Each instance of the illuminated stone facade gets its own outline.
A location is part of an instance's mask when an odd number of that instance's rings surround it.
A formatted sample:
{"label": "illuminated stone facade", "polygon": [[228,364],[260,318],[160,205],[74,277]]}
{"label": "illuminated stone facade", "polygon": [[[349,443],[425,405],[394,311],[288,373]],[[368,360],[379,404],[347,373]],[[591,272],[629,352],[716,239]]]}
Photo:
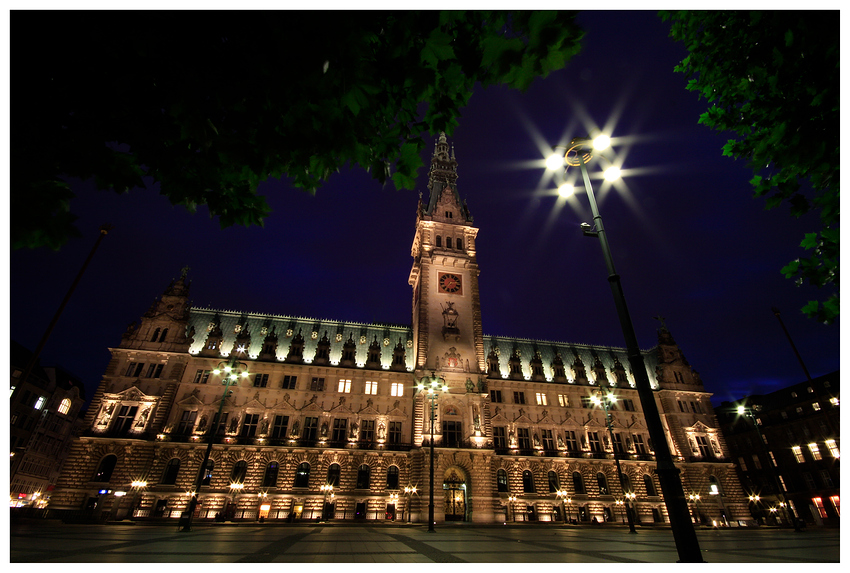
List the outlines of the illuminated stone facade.
{"label": "illuminated stone facade", "polygon": [[[435,521],[462,520],[485,523],[515,520],[624,522],[623,493],[613,459],[617,452],[640,524],[667,522],[650,442],[625,349],[491,336],[482,332],[476,252],[477,229],[456,188],[457,163],[444,135],[436,143],[429,178],[429,199],[418,204],[409,281],[413,292],[412,325],[363,324],[188,307],[188,281],[184,273],[123,337],[108,366],[89,413],[86,434],[76,442],[50,506],[62,509],[90,509],[122,518],[133,507],[136,518],[177,517],[185,508],[198,475],[210,432],[215,432],[208,483],[201,487],[195,519],[321,519],[323,512],[331,519],[392,519],[428,522],[430,402],[415,384],[431,375],[443,379],[450,389],[435,401]],[[736,526],[751,518],[702,382],[662,325],[657,347],[643,353],[673,454],[679,462],[685,492],[702,496],[692,509],[706,523],[725,520]],[[249,370],[226,398],[216,366],[235,357]],[[603,411],[589,400],[602,386],[608,386],[618,398],[610,440]],[[712,483],[722,495],[709,495]],[[565,491],[565,502],[554,491]]]}

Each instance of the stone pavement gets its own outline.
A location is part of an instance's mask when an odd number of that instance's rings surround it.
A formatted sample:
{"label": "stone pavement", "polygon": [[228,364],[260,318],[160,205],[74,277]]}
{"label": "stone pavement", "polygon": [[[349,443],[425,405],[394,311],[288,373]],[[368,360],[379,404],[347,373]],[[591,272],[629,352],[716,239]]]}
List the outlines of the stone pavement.
{"label": "stone pavement", "polygon": [[[191,532],[179,532],[175,526],[122,523],[98,525],[64,524],[51,519],[10,524],[10,562],[15,563],[190,563],[268,563],[272,562],[323,563],[510,563],[522,562],[627,563],[675,563],[678,557],[670,529],[643,529],[635,536],[625,528],[509,525],[505,526],[479,526],[472,524],[440,524],[430,533],[424,525],[351,523],[274,525],[253,523],[196,525]],[[704,560],[709,563],[840,563],[840,531],[811,529],[800,533],[776,529],[726,529],[722,530],[698,530],[697,535]]]}

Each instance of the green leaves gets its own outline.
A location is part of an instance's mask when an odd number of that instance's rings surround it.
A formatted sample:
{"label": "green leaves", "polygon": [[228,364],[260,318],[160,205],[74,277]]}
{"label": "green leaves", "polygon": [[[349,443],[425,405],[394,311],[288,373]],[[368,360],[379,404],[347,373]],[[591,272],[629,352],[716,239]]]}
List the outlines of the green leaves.
{"label": "green leaves", "polygon": [[[671,22],[671,37],[685,45],[691,53],[674,68],[688,77],[687,89],[701,94],[711,105],[699,118],[699,123],[715,130],[734,133],[722,148],[722,155],[746,159],[755,176],[750,181],[756,197],[764,197],[768,209],[787,203],[793,216],[799,217],[813,209],[818,210],[823,228],[817,233],[807,234],[800,247],[810,253],[783,267],[782,273],[799,284],[807,283],[823,288],[838,287],[839,153],[839,86],[838,61],[839,29],[836,12],[681,11],[660,13],[662,19]],[[804,311],[817,319],[832,320],[838,315],[838,296],[836,292],[819,304],[815,300]]]}

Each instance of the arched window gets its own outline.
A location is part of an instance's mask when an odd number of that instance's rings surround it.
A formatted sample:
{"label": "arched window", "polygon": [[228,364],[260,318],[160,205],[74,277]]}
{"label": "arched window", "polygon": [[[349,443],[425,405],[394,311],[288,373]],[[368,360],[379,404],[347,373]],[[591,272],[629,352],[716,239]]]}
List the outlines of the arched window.
{"label": "arched window", "polygon": [[162,484],[172,485],[176,483],[176,481],[180,466],[180,458],[172,458],[166,465],[161,481]]}
{"label": "arched window", "polygon": [[156,342],[160,333],[160,328],[157,328],[154,332],[152,338],[151,337],[151,342]]}
{"label": "arched window", "polygon": [[117,455],[111,454],[103,458],[99,465],[97,470],[92,480],[95,482],[109,482],[118,460]]}
{"label": "arched window", "polygon": [[559,478],[555,471],[548,471],[548,478],[549,492],[553,493],[560,490]]}
{"label": "arched window", "polygon": [[295,479],[293,487],[308,487],[310,471],[310,464],[307,462],[302,462],[298,467],[296,471]]}
{"label": "arched window", "polygon": [[230,483],[244,483],[247,472],[247,463],[245,460],[241,460],[233,466],[230,478]]}
{"label": "arched window", "polygon": [[279,466],[278,462],[272,461],[267,465],[262,483],[262,487],[276,487],[278,476]]}
{"label": "arched window", "polygon": [[202,485],[210,485],[211,479],[213,472],[215,464],[214,460],[208,460],[206,466],[206,467],[202,481]]}
{"label": "arched window", "polygon": [[329,466],[327,473],[327,484],[337,487],[339,486],[340,478],[340,468],[339,464],[334,463]]}
{"label": "arched window", "polygon": [[655,496],[657,495],[655,486],[652,478],[650,474],[644,474],[643,478],[646,490],[646,496]]}
{"label": "arched window", "polygon": [[508,479],[506,471],[503,469],[499,469],[497,472],[497,488],[498,492],[508,492]]}
{"label": "arched window", "polygon": [[58,408],[58,413],[63,414],[67,414],[69,411],[71,404],[71,400],[67,398],[66,398],[61,401],[61,402]]}
{"label": "arched window", "polygon": [[463,250],[463,239],[461,238],[457,238],[456,240],[456,244],[457,250]]}
{"label": "arched window", "polygon": [[438,235],[436,237],[436,247],[441,248],[442,246],[442,237]]}
{"label": "arched window", "polygon": [[168,328],[165,328],[162,333],[159,339],[159,342],[164,342],[167,334],[168,332]]}
{"label": "arched window", "polygon": [[394,490],[399,489],[399,467],[392,465],[387,469],[387,473],[386,488],[389,490]]}
{"label": "arched window", "polygon": [[357,476],[356,489],[369,489],[370,485],[370,468],[367,464],[363,464],[359,467]]}
{"label": "arched window", "polygon": [[523,490],[526,493],[534,493],[534,481],[532,472],[529,470],[524,470],[522,474]]}
{"label": "arched window", "polygon": [[716,476],[711,475],[709,478],[709,493],[712,495],[723,495],[720,483]]}
{"label": "arched window", "polygon": [[597,473],[597,482],[599,490],[599,495],[607,495],[610,493],[608,489],[607,479],[604,474],[600,472],[601,473]]}
{"label": "arched window", "polygon": [[578,472],[573,472],[572,476],[573,478],[573,482],[574,490],[575,494],[585,494],[586,492],[583,481],[582,475]]}

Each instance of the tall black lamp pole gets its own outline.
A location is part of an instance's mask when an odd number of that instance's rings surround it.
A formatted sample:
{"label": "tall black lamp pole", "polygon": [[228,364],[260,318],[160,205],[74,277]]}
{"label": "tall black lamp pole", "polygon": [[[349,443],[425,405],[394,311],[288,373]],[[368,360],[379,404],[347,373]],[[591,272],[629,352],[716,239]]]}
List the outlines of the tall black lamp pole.
{"label": "tall black lamp pole", "polygon": [[426,376],[419,380],[417,387],[420,392],[426,391],[430,404],[430,463],[429,488],[429,511],[428,532],[435,532],[434,525],[434,430],[436,407],[436,403],[438,398],[439,392],[448,393],[449,389],[444,379],[438,378],[433,370],[427,384],[425,384]]}
{"label": "tall black lamp pole", "polygon": [[586,164],[593,156],[593,149],[605,149],[611,140],[604,136],[607,142],[603,144],[601,139],[575,138],[571,141],[564,158],[566,165],[580,167],[593,216],[594,226],[582,224],[584,234],[599,239],[608,272],[608,278],[625,341],[630,365],[634,374],[637,389],[649,433],[653,443],[657,464],[657,471],[678,553],[680,562],[703,562],[698,541],[689,513],[680,477],[680,471],[674,464],[645,365],[636,337],[619,276],[616,272],[608,241],[587,171]]}

